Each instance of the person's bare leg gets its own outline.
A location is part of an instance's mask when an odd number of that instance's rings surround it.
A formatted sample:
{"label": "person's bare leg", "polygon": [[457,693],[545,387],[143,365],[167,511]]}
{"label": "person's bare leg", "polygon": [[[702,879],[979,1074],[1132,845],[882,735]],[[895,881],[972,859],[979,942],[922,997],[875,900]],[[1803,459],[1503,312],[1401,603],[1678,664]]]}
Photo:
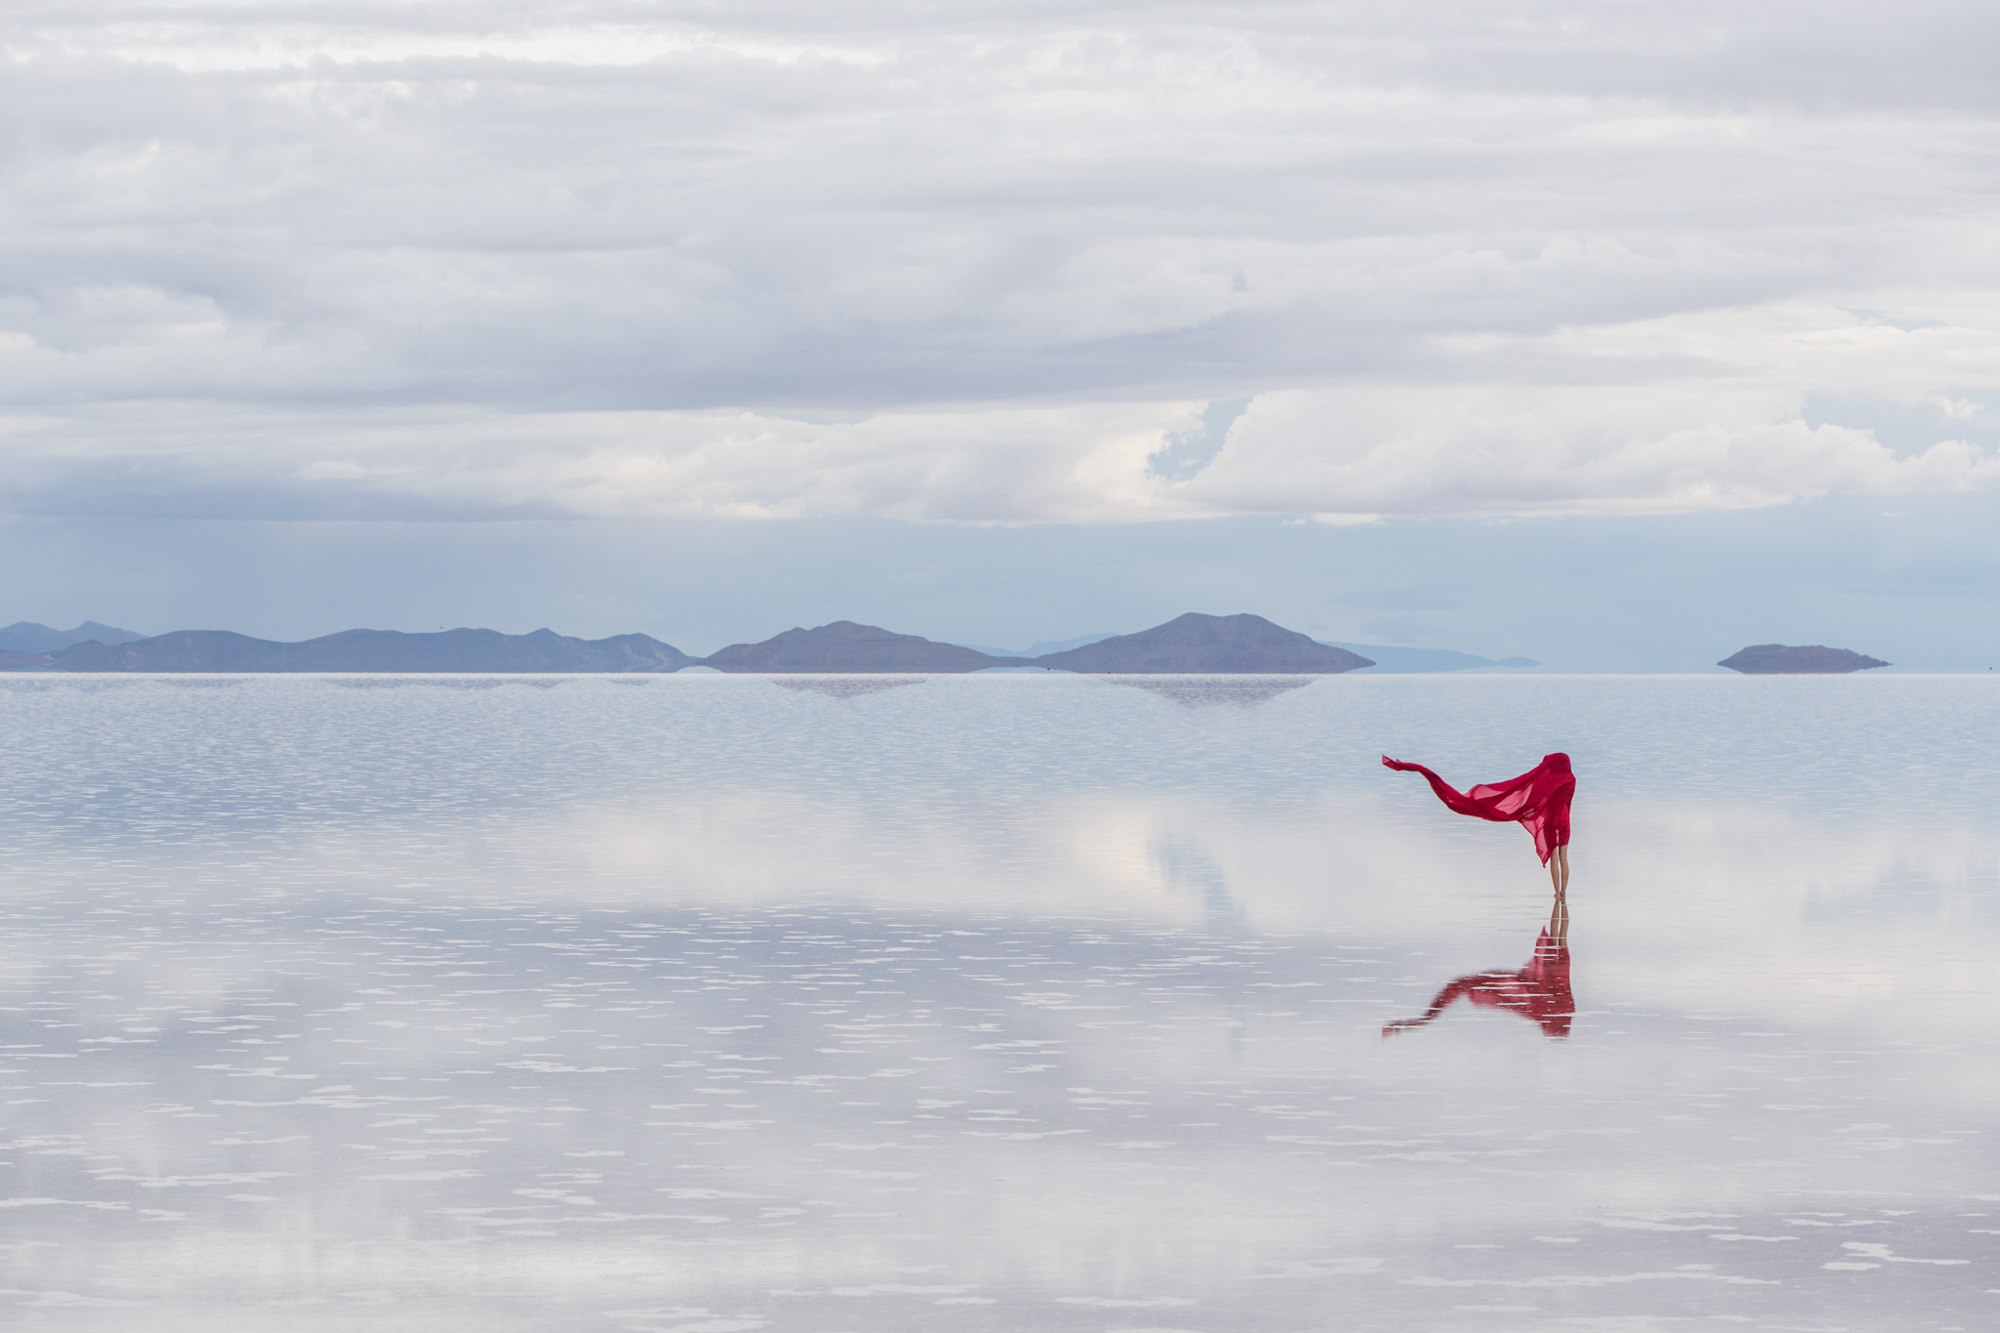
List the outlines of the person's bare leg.
{"label": "person's bare leg", "polygon": [[1566,898],[1569,869],[1566,844],[1555,848],[1550,863],[1554,894],[1549,931],[1552,941],[1560,947],[1565,947],[1569,920]]}

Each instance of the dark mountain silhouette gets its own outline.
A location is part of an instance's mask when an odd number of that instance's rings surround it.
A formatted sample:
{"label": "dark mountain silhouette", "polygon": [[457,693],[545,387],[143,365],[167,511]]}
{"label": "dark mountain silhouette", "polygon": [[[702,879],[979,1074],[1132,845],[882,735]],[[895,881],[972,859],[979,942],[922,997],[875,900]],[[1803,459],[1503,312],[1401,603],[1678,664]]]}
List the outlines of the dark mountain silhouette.
{"label": "dark mountain silhouette", "polygon": [[49,654],[0,650],[0,670],[43,670],[54,669],[54,660]]}
{"label": "dark mountain silhouette", "polygon": [[965,673],[990,667],[1027,665],[1025,659],[994,657],[979,651],[847,621],[838,621],[809,630],[797,627],[756,644],[733,644],[701,660],[701,664],[729,673],[789,672],[798,673],[910,672]]}
{"label": "dark mountain silhouette", "polygon": [[1848,650],[1819,646],[1787,646],[1776,643],[1746,647],[1717,664],[1747,674],[1837,674],[1889,666],[1889,663]]}
{"label": "dark mountain silhouette", "polygon": [[1290,674],[1331,674],[1373,665],[1373,661],[1342,649],[1328,646],[1255,615],[1214,616],[1191,612],[1158,627],[1034,659],[1034,665],[1079,672],[1133,674],[1198,673]]}
{"label": "dark mountain silhouette", "polygon": [[542,629],[526,635],[507,635],[482,628],[420,634],[358,629],[297,643],[267,641],[225,631],[181,631],[124,644],[81,643],[52,655],[52,664],[64,670],[86,672],[468,672],[549,673],[672,672],[694,660],[672,646],[638,633],[589,642]]}
{"label": "dark mountain silhouette", "polygon": [[92,640],[106,644],[117,644],[135,641],[148,637],[135,632],[87,620],[71,630],[57,630],[38,623],[21,621],[0,629],[0,651],[17,653],[44,654],[62,650],[74,644]]}

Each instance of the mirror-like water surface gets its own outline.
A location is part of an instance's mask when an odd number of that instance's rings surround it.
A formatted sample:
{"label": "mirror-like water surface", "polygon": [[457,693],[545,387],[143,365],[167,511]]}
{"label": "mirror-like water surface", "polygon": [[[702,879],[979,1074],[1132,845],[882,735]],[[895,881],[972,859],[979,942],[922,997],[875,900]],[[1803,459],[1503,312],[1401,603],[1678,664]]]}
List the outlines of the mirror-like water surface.
{"label": "mirror-like water surface", "polygon": [[[1981,678],[931,678],[98,678],[0,677],[8,762],[1,774],[0,1303],[20,1328],[666,1330],[682,1333],[1055,1330],[1986,1329],[2000,1309],[2000,1155],[1995,1154],[2000,683]],[[1578,769],[1569,960],[1539,949],[1549,883],[1520,829],[1457,818],[1377,755],[1423,760],[1463,783],[1517,774],[1556,748]]]}

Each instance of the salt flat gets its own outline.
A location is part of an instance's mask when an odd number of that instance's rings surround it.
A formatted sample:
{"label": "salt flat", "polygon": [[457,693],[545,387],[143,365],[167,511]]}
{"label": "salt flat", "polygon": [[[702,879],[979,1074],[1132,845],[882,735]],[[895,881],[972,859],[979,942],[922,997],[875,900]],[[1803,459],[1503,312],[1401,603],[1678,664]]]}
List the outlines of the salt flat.
{"label": "salt flat", "polygon": [[[955,1330],[1662,1329],[1973,1329],[1994,1320],[2000,1187],[1994,1144],[2000,686],[1986,678],[1340,677],[1294,682],[1022,676],[907,678],[0,677],[10,762],[0,780],[0,1104],[0,1303],[31,1329]],[[1509,776],[1555,748],[1577,762],[1573,1034],[1555,1042],[1515,1014],[1457,1006],[1424,1030],[1381,1038],[1456,975],[1523,965],[1547,911],[1547,882],[1520,830],[1454,818],[1375,756],[1420,759],[1465,782]]]}

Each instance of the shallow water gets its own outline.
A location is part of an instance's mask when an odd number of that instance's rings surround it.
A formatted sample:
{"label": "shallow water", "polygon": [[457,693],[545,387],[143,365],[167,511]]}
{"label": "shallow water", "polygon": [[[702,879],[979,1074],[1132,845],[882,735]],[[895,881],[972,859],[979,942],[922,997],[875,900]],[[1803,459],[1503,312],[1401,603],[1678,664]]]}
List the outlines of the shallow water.
{"label": "shallow water", "polygon": [[[1975,678],[1357,677],[1264,681],[1011,675],[920,680],[726,677],[0,677],[9,761],[1,775],[0,1301],[19,1328],[848,1331],[1463,1329],[1981,1329],[2000,1311],[2000,1156],[1995,1153],[2000,682]],[[1455,976],[1523,967],[1547,914],[1547,881],[1520,829],[1457,818],[1376,755],[1423,760],[1461,783],[1513,775],[1559,747],[1577,763],[1572,1032],[1559,1041],[1511,1011],[1454,1004],[1432,1025],[1383,1040]]]}

